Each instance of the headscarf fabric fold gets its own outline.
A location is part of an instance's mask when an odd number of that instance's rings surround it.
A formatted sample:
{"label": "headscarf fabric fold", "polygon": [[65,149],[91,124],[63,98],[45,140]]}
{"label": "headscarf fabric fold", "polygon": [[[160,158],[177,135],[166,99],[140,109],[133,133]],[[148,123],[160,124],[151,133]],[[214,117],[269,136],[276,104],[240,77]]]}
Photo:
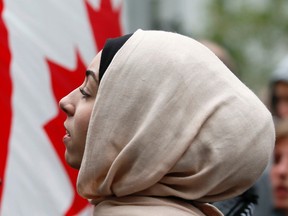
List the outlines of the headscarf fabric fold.
{"label": "headscarf fabric fold", "polygon": [[[159,31],[149,31],[137,30],[126,42],[115,55],[101,80],[89,125],[84,155],[78,177],[77,188],[80,195],[91,200],[95,205],[95,215],[148,215],[145,209],[153,215],[171,215],[171,208],[183,215],[222,215],[217,210],[205,203],[227,199],[241,194],[255,182],[266,166],[274,147],[274,128],[271,114],[253,92],[246,87],[211,51],[193,39],[174,33]],[[136,206],[143,210],[133,214],[128,213]],[[176,202],[168,197],[175,197],[182,201]]]}

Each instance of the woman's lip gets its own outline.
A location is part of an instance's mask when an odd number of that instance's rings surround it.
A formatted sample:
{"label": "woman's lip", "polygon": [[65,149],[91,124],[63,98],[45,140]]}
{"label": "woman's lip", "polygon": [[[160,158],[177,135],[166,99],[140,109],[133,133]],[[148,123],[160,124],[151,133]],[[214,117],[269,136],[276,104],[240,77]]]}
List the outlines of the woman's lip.
{"label": "woman's lip", "polygon": [[66,129],[66,134],[70,136],[70,132]]}
{"label": "woman's lip", "polygon": [[63,138],[63,143],[66,144],[71,140],[71,136],[69,134],[65,134]]}
{"label": "woman's lip", "polygon": [[286,187],[280,186],[276,188],[275,191],[277,197],[282,198],[287,198],[288,196],[288,188]]}
{"label": "woman's lip", "polygon": [[64,123],[64,127],[66,131],[67,132],[65,133],[70,135],[70,133],[68,129],[66,128],[68,128],[66,122],[66,120]]}

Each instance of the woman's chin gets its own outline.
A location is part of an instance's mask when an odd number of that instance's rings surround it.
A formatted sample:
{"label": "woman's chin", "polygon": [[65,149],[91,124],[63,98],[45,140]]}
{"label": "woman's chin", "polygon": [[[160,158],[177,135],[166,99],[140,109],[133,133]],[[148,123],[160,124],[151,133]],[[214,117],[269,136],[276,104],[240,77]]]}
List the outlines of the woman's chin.
{"label": "woman's chin", "polygon": [[66,149],[65,155],[65,159],[67,163],[71,168],[79,170],[80,168],[81,162],[79,162],[71,157],[67,152],[67,151]]}
{"label": "woman's chin", "polygon": [[286,199],[285,201],[281,200],[277,200],[275,203],[275,205],[274,205],[276,209],[279,209],[284,210],[288,212],[288,202]]}

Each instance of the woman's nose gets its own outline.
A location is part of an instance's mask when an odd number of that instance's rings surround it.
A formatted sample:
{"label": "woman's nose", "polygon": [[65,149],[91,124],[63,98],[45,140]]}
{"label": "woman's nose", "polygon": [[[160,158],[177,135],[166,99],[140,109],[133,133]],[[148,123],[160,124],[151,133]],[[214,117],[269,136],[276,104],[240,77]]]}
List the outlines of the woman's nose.
{"label": "woman's nose", "polygon": [[70,99],[70,94],[67,95],[61,99],[59,103],[59,107],[68,115],[66,116],[73,116],[75,112],[75,107]]}
{"label": "woman's nose", "polygon": [[278,175],[282,177],[283,178],[288,178],[288,159],[284,160],[282,160],[281,163],[280,162],[277,166],[277,171]]}

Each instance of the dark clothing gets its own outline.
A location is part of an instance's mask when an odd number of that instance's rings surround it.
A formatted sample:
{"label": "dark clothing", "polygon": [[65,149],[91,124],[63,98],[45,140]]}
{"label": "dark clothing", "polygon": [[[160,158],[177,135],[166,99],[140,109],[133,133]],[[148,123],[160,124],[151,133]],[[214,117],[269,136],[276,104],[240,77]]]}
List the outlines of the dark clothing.
{"label": "dark clothing", "polygon": [[273,208],[272,197],[272,193],[271,188],[270,181],[268,173],[269,172],[269,168],[267,168],[256,184],[257,192],[259,196],[259,198],[258,203],[255,209],[254,216],[273,216],[271,215],[271,211]]}
{"label": "dark clothing", "polygon": [[252,216],[255,208],[255,206],[257,203],[258,196],[257,195],[255,187],[251,188],[241,195],[229,200],[213,203],[225,216]]}
{"label": "dark clothing", "polygon": [[285,216],[285,213],[280,210],[272,210],[269,214],[269,216]]}

